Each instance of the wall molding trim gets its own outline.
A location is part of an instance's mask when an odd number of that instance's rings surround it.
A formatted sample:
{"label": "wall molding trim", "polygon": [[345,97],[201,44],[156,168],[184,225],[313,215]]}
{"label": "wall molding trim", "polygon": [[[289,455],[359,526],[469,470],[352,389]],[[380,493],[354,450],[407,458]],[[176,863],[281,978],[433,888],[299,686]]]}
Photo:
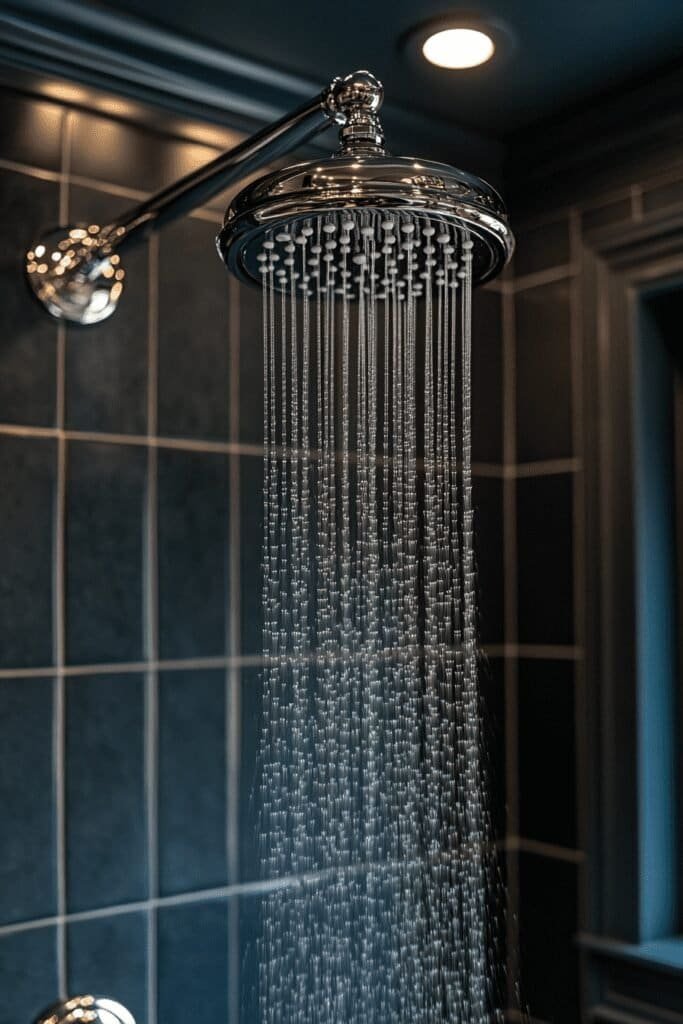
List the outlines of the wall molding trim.
{"label": "wall molding trim", "polygon": [[[327,83],[282,71],[262,63],[195,40],[117,11],[114,5],[93,4],[83,0],[50,0],[49,6],[39,0],[0,1],[0,62],[30,74],[55,76],[163,108],[169,112],[248,130],[280,118],[316,94]],[[500,181],[504,148],[496,141],[442,119],[416,114],[391,103],[390,96],[382,111],[388,138],[395,151],[412,152],[451,162],[463,162],[476,173]],[[342,74],[354,69],[341,67],[330,72]],[[329,151],[329,141],[321,146]]]}

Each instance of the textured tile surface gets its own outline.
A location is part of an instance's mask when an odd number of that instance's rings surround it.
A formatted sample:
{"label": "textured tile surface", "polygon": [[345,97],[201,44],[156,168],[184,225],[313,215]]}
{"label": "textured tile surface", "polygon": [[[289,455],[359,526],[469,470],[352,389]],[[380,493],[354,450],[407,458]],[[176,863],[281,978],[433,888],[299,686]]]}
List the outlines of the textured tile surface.
{"label": "textured tile surface", "polygon": [[522,462],[571,456],[573,452],[571,417],[572,409],[572,372],[570,326],[570,280],[564,280],[520,291],[515,298],[516,334],[516,393],[517,461]]}
{"label": "textured tile surface", "polygon": [[107,995],[126,1006],[134,1016],[137,1024],[144,1024],[147,1019],[147,914],[143,911],[69,923],[67,934],[68,989],[70,993],[88,992]]}
{"label": "textured tile surface", "polygon": [[240,604],[241,635],[240,652],[261,654],[263,649],[262,634],[263,625],[260,584],[255,583],[261,578],[262,528],[263,520],[263,463],[261,457],[240,457],[240,505],[241,531],[240,554],[241,599]]}
{"label": "textured tile surface", "polygon": [[53,663],[52,640],[52,595],[53,507],[56,479],[56,444],[49,440],[1,436],[0,441],[0,478],[4,483],[0,491],[0,663],[4,667],[47,666]]}
{"label": "textured tile surface", "polygon": [[159,263],[159,430],[162,435],[228,440],[230,425],[230,403],[229,282],[225,266],[217,255],[214,242],[218,225],[190,218],[186,218],[166,228],[160,236]]}
{"label": "textured tile surface", "polygon": [[[3,810],[3,827],[0,833],[0,924],[48,916],[56,912],[56,894],[53,791],[52,782],[52,678],[40,679],[0,679],[0,727],[3,739],[0,745],[0,806]],[[29,779],[31,786],[30,797],[28,791]]]}
{"label": "textured tile surface", "polygon": [[572,477],[568,474],[555,474],[543,477],[531,477],[517,481],[518,607],[520,643],[569,644],[574,642],[573,604]]}
{"label": "textured tile surface", "polygon": [[218,671],[169,672],[161,675],[159,686],[159,882],[162,895],[223,885],[227,882],[226,849],[226,673]]}
{"label": "textured tile surface", "polygon": [[76,442],[68,446],[66,561],[67,658],[71,662],[91,664],[141,660],[142,656],[143,523],[146,453],[138,447]]}
{"label": "textured tile surface", "polygon": [[0,153],[4,159],[42,169],[58,171],[60,167],[61,154],[62,129],[64,118],[64,108],[59,104],[41,101],[4,88],[0,97]]}
{"label": "textured tile surface", "polygon": [[19,1024],[36,1019],[42,1010],[54,1003],[58,995],[56,931],[54,927],[43,927],[0,936],[0,990],[2,997],[0,1008],[0,1024]]}
{"label": "textured tile surface", "polygon": [[160,651],[162,658],[182,658],[224,654],[226,649],[228,612],[229,530],[229,461],[227,456],[194,452],[161,450],[158,459],[158,538]]}
{"label": "textured tile surface", "polygon": [[580,1019],[578,1003],[578,953],[576,944],[577,882],[577,867],[573,864],[522,853],[519,859],[520,881],[520,942],[522,998],[533,1018],[565,1024],[573,1024]]}
{"label": "textured tile surface", "polygon": [[148,894],[148,873],[146,843],[146,806],[143,741],[144,717],[144,681],[142,675],[122,675],[79,677],[67,680],[66,689],[66,853],[67,897],[69,910],[77,911],[145,899]]}
{"label": "textured tile surface", "polygon": [[159,972],[158,1009],[159,1020],[167,1024],[185,1024],[189,1019],[201,1024],[227,1020],[228,992],[228,948],[227,903],[221,900],[176,907],[163,907],[158,914],[158,968]]}
{"label": "textured tile surface", "polygon": [[260,734],[263,723],[263,687],[261,670],[255,668],[241,670],[241,739],[239,793],[240,867],[240,881],[249,881],[260,877],[258,840],[259,788],[259,750]]}
{"label": "textured tile surface", "polygon": [[[122,264],[126,272],[124,292],[115,316],[86,330],[67,329],[66,360],[66,423],[70,429],[116,433],[145,434],[147,426],[148,300],[149,282],[147,245],[142,245],[125,254]],[[108,224],[130,205],[130,201],[94,189],[72,186],[69,193],[69,215],[72,222]]]}
{"label": "textured tile surface", "polygon": [[575,747],[574,668],[573,662],[555,662],[528,659],[520,661],[518,670],[520,831],[520,836],[568,847],[576,845],[576,795]]}
{"label": "textured tile surface", "polygon": [[55,412],[57,326],[44,312],[32,296],[21,275],[22,260],[26,251],[39,240],[40,233],[58,223],[58,184],[0,168],[0,194],[2,198],[2,243],[0,247],[0,308],[2,312],[2,328],[0,350],[0,421],[43,426],[54,425]]}
{"label": "textured tile surface", "polygon": [[475,477],[473,481],[473,500],[475,512],[475,549],[480,641],[484,643],[501,643],[504,637],[503,606],[503,530],[502,481],[496,478]]}
{"label": "textured tile surface", "polygon": [[500,292],[484,289],[477,289],[473,296],[472,329],[472,457],[474,461],[480,461],[498,463],[502,462],[502,404],[503,396],[502,373],[502,296]]}

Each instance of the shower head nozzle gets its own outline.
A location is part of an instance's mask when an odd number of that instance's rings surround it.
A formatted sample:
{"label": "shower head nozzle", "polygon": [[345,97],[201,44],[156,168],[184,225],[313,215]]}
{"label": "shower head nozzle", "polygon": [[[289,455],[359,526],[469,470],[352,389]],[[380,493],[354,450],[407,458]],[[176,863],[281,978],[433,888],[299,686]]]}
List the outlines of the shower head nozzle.
{"label": "shower head nozzle", "polygon": [[417,159],[377,155],[355,155],[344,152],[327,160],[304,163],[274,173],[256,181],[239,193],[227,210],[223,227],[217,239],[217,247],[227,267],[244,281],[261,282],[260,257],[265,243],[279,247],[286,236],[299,234],[302,227],[315,230],[345,211],[364,211],[368,223],[392,217],[399,222],[415,219],[443,225],[444,229],[467,234],[472,242],[472,271],[474,284],[481,283],[495,276],[510,258],[514,244],[503,203],[496,191],[481,179],[446,165]]}
{"label": "shower head nozzle", "polygon": [[263,250],[305,229],[314,230],[345,211],[364,211],[371,220],[373,213],[441,223],[445,229],[466,232],[472,243],[473,283],[482,283],[498,273],[510,257],[515,246],[503,203],[497,192],[482,179],[447,165],[408,157],[394,157],[385,154],[383,132],[378,114],[383,98],[382,84],[368,71],[358,71],[332,82],[326,94],[328,108],[340,128],[340,150],[334,157],[300,164],[269,174],[244,188],[229,206],[217,242],[218,251],[229,269],[244,281],[261,282]]}

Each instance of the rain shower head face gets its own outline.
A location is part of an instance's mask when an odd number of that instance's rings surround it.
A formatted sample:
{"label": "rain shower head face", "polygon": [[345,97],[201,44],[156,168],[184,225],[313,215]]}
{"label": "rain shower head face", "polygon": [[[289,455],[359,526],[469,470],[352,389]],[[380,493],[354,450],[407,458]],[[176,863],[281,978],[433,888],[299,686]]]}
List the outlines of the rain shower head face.
{"label": "rain shower head face", "polygon": [[[257,180],[239,193],[228,209],[216,244],[225,264],[242,280],[260,283],[264,262],[274,260],[283,270],[294,255],[295,238],[309,237],[309,248],[316,246],[324,260],[326,233],[330,242],[342,237],[345,211],[348,215],[350,255],[360,253],[359,239],[352,237],[351,223],[361,225],[360,230],[373,231],[375,243],[381,253],[390,224],[395,225],[390,237],[399,236],[402,224],[435,226],[454,237],[466,237],[472,241],[472,283],[479,284],[495,276],[509,259],[515,246],[502,200],[493,188],[477,177],[443,164],[414,159],[379,155],[340,155],[326,160],[300,164]],[[291,275],[282,273],[279,277],[283,288]],[[421,246],[417,256],[423,261],[429,257]]]}

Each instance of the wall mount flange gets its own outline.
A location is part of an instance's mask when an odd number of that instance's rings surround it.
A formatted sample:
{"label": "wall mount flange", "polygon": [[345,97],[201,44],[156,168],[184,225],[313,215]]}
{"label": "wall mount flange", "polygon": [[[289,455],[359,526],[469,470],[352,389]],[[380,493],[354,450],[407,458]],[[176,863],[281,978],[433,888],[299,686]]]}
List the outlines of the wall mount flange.
{"label": "wall mount flange", "polygon": [[125,272],[119,255],[114,249],[118,229],[110,227],[103,228],[95,224],[80,224],[72,226],[55,228],[47,232],[25,254],[24,271],[30,290],[46,311],[57,320],[79,325],[93,325],[108,319],[116,310],[124,288]]}

